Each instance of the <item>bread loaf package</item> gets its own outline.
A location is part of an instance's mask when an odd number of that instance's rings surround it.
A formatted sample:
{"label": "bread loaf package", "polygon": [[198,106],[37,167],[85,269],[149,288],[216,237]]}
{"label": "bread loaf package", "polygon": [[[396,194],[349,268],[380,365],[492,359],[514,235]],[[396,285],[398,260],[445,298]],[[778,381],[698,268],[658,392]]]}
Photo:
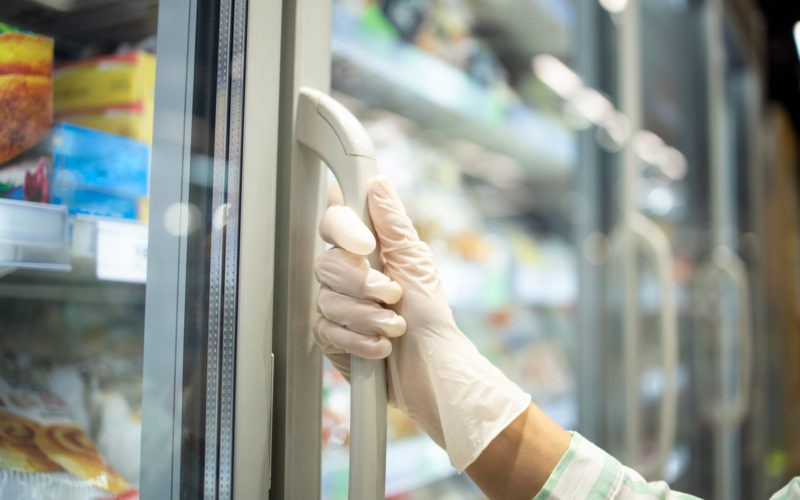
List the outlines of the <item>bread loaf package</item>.
{"label": "bread loaf package", "polygon": [[0,498],[80,498],[93,499],[131,491],[132,487],[114,470],[108,465],[84,430],[72,420],[64,403],[54,396],[25,388],[14,387],[0,378],[0,484]]}

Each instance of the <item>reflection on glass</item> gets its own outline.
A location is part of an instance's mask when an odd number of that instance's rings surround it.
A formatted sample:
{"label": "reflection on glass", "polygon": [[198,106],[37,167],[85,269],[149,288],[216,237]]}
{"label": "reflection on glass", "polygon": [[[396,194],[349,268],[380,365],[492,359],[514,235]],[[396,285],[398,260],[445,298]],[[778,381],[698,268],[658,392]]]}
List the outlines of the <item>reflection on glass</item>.
{"label": "reflection on glass", "polygon": [[3,2],[0,10],[0,107],[4,110],[0,127],[0,284],[0,453],[0,481],[3,498],[100,498],[135,491],[139,485],[145,281],[147,265],[148,188],[154,112],[156,0],[146,0],[131,11],[125,2],[106,2],[109,10],[104,16],[81,2]]}
{"label": "reflection on glass", "polygon": [[[397,1],[377,2],[334,0],[332,27],[332,87],[335,97],[352,111],[366,127],[376,148],[378,171],[393,180],[423,241],[433,250],[448,300],[459,325],[485,355],[533,396],[551,415],[568,428],[576,425],[573,313],[578,297],[576,260],[583,250],[572,243],[570,182],[577,155],[575,138],[562,113],[561,95],[570,84],[577,115],[593,123],[609,112],[610,104],[603,94],[583,87],[580,79],[570,68],[569,34],[576,16],[573,1],[499,2],[490,8],[477,1]],[[386,495],[392,498],[439,498],[448,494],[463,498],[480,498],[480,494],[465,475],[457,476],[446,455],[403,414],[390,408]],[[347,383],[326,363],[323,397],[323,498],[341,498],[346,494],[349,411]]]}

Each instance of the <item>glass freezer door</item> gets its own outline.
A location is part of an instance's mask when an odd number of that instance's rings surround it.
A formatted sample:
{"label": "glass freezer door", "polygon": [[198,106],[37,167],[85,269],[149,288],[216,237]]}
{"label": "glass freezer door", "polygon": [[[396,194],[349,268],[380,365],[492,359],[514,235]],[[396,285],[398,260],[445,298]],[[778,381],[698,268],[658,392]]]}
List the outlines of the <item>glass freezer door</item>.
{"label": "glass freezer door", "polygon": [[[277,2],[190,0],[18,0],[0,4],[0,105],[4,110],[0,132],[0,341],[0,495],[4,498],[117,498],[232,498],[266,498],[270,479],[272,295],[274,243],[281,7]],[[255,58],[244,49],[255,41],[264,45]],[[247,10],[260,21],[255,29],[247,29]],[[243,93],[248,84],[259,92]]]}
{"label": "glass freezer door", "polygon": [[[272,386],[273,263],[275,238],[275,197],[278,132],[278,84],[280,59],[281,7],[277,2],[262,2],[248,6],[245,0],[167,3],[161,9],[159,46],[166,54],[160,57],[157,93],[156,138],[153,160],[150,261],[145,332],[143,461],[142,492],[148,498],[163,497],[166,491],[179,498],[266,498],[270,487]],[[245,50],[257,44],[259,52]]]}
{"label": "glass freezer door", "polygon": [[[575,243],[572,206],[566,200],[577,198],[573,184],[577,161],[576,112],[564,112],[559,96],[534,74],[534,56],[543,56],[540,71],[568,69],[574,54],[569,35],[575,28],[577,6],[569,1],[484,3],[475,1],[399,2],[335,1],[287,4],[282,86],[286,111],[281,129],[285,135],[297,125],[291,120],[302,85],[328,91],[360,120],[374,145],[378,171],[394,180],[419,230],[436,255],[449,300],[460,326],[488,357],[533,395],[536,401],[567,428],[577,426],[573,324],[578,295],[577,264],[580,245]],[[290,140],[282,140],[281,168],[287,168],[279,196],[279,208],[293,223],[282,217],[277,233],[285,257],[278,256],[276,280],[288,286],[287,306],[277,305],[276,352],[275,466],[281,467],[282,484],[274,483],[276,496],[339,498],[352,494],[352,443],[358,431],[349,403],[352,388],[309,344],[308,284],[303,282],[311,261],[305,250],[313,242],[298,235],[320,215],[327,185],[321,169],[302,169],[298,159],[302,154]],[[390,498],[438,498],[451,493],[465,499],[481,495],[465,475],[456,475],[446,455],[402,413],[389,408],[385,495]],[[301,305],[299,312],[288,302]]]}

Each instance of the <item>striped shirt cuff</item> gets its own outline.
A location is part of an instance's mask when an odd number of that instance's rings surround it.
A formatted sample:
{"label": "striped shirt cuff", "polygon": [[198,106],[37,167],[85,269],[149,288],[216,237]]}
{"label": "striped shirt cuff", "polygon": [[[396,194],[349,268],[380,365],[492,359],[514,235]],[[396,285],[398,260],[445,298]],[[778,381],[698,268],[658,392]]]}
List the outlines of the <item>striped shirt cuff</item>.
{"label": "striped shirt cuff", "polygon": [[664,481],[648,483],[635,471],[623,465],[617,460],[574,431],[570,446],[535,499],[540,500],[548,499],[552,500],[581,498],[626,500],[631,499],[694,499],[698,497],[671,491]]}

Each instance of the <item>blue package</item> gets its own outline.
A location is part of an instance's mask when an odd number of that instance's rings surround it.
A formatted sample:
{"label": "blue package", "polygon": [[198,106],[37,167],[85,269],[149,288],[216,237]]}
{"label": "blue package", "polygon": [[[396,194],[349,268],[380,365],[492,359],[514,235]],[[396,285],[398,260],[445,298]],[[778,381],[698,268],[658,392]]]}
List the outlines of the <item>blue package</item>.
{"label": "blue package", "polygon": [[148,194],[150,148],[147,144],[128,138],[65,123],[61,123],[54,127],[51,138],[53,157],[52,203],[69,205],[69,212],[103,216],[136,219],[138,202]]}

